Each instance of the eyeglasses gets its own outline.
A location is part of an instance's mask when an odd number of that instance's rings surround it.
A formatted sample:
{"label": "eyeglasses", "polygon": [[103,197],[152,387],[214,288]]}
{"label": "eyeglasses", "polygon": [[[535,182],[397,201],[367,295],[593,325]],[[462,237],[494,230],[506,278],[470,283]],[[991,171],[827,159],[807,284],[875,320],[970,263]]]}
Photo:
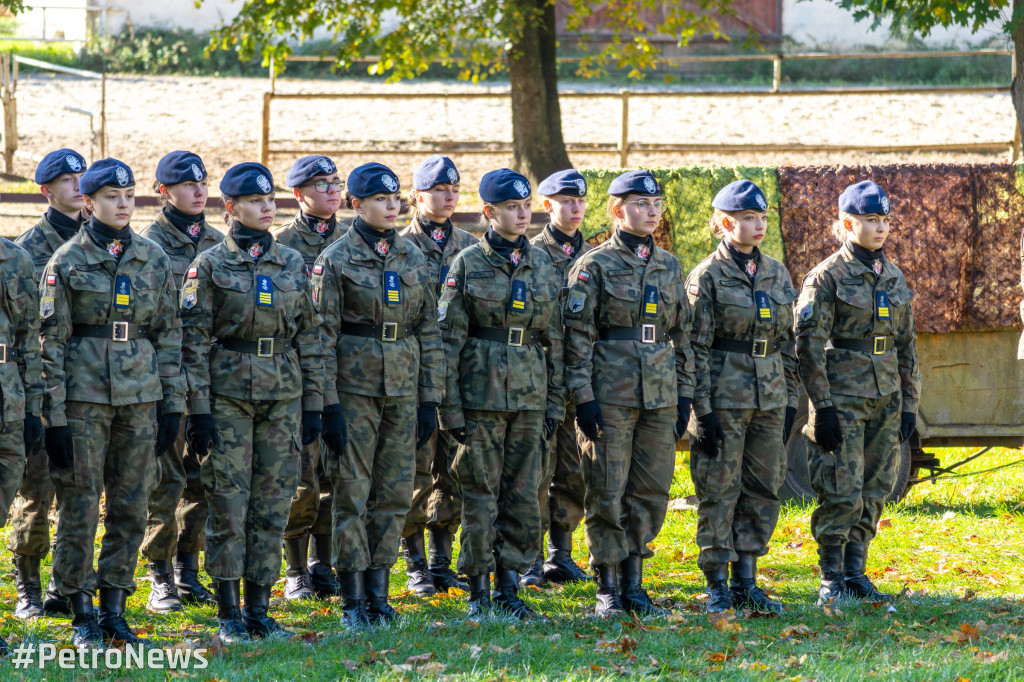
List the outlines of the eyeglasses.
{"label": "eyeglasses", "polygon": [[665,209],[666,202],[662,200],[656,200],[652,201],[644,199],[638,200],[630,200],[623,203],[635,204],[640,211],[648,211],[653,207],[657,212],[661,212]]}
{"label": "eyeglasses", "polygon": [[336,189],[340,190],[344,185],[344,181],[338,180],[329,182],[324,180],[318,180],[302,186],[306,187],[311,186],[319,193],[325,193],[329,191],[329,189]]}

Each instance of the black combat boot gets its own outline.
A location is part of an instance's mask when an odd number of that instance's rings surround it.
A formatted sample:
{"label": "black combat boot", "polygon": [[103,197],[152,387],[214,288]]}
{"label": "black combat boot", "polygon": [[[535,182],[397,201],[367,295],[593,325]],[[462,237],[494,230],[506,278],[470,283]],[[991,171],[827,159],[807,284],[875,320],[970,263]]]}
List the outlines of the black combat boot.
{"label": "black combat boot", "polygon": [[153,560],[148,565],[150,574],[151,590],[147,602],[147,609],[159,613],[169,613],[183,610],[183,605],[176,590],[172,577],[172,568],[170,560]]}
{"label": "black combat boot", "polygon": [[437,591],[428,566],[425,549],[424,536],[421,531],[402,539],[403,550],[406,566],[407,581],[406,588],[415,594],[425,596],[434,595]]}
{"label": "black combat boot", "polygon": [[43,604],[44,615],[48,616],[73,615],[72,607],[67,597],[61,595],[57,589],[55,581],[51,573]]}
{"label": "black combat boot", "polygon": [[704,611],[711,614],[723,612],[733,608],[732,595],[730,591],[728,582],[729,576],[729,564],[719,564],[703,570],[707,583],[706,591],[709,595],[705,604]]}
{"label": "black combat boot", "polygon": [[43,615],[43,607],[40,568],[40,558],[26,555],[14,555],[13,560],[16,569],[17,579],[17,602],[14,614],[17,618],[25,620]]}
{"label": "black combat boot", "polygon": [[285,637],[292,636],[292,632],[282,627],[269,613],[269,605],[271,594],[271,585],[262,585],[245,579],[244,584],[244,607],[242,613],[242,617],[246,631],[251,635],[269,638]]}
{"label": "black combat boot", "polygon": [[619,566],[619,575],[621,579],[621,598],[624,609],[639,616],[654,616],[658,617],[667,616],[671,611],[655,605],[642,585],[642,557],[637,554],[630,554]]}
{"label": "black combat boot", "polygon": [[836,600],[846,595],[847,591],[843,570],[844,556],[844,546],[840,544],[828,545],[818,545],[820,580],[818,606],[830,605]]}
{"label": "black combat boot", "polygon": [[560,584],[590,581],[592,578],[579,568],[572,558],[572,533],[565,530],[552,527],[548,534],[547,559],[543,566],[544,578],[550,582]]}
{"label": "black combat boot", "polygon": [[495,571],[495,595],[493,599],[493,608],[495,612],[501,615],[528,621],[536,617],[536,613],[530,609],[518,595],[519,585],[518,572],[512,568],[499,568]]}
{"label": "black combat boot", "polygon": [[896,600],[892,594],[880,592],[872,582],[865,574],[868,549],[868,543],[853,541],[847,541],[844,551],[843,571],[846,590],[846,594],[855,598],[873,601],[886,601],[890,602]]}
{"label": "black combat boot", "polygon": [[596,567],[598,587],[596,597],[595,616],[602,618],[624,616],[625,612],[622,604],[615,566],[600,565]]}
{"label": "black combat boot", "polygon": [[312,585],[317,598],[326,599],[339,595],[339,587],[332,564],[332,534],[313,534],[311,538],[308,565]]}
{"label": "black combat boot", "polygon": [[429,542],[429,569],[436,589],[446,593],[451,587],[464,591],[470,591],[469,583],[460,580],[455,572],[451,569],[453,534],[445,529],[428,528]]}
{"label": "black combat boot", "polygon": [[179,551],[173,563],[175,586],[180,599],[184,604],[199,605],[218,605],[219,601],[207,587],[203,585],[199,578],[199,560],[198,553]]}
{"label": "black combat boot", "polygon": [[76,592],[67,597],[61,597],[68,605],[73,615],[72,619],[73,645],[79,649],[105,649],[104,636],[93,608],[92,596],[84,592]]}
{"label": "black combat boot", "polygon": [[304,535],[284,539],[284,554],[286,566],[286,583],[283,596],[290,601],[311,600],[315,597],[307,564],[307,556],[309,539],[309,535]]}
{"label": "black combat boot", "polygon": [[218,638],[225,644],[233,644],[250,640],[241,611],[240,580],[229,580],[227,581],[218,581],[215,586],[216,592],[217,608]]}
{"label": "black combat boot", "polygon": [[761,588],[756,585],[757,565],[757,556],[747,553],[738,553],[738,558],[731,566],[731,593],[733,606],[737,608],[745,608],[766,613],[783,613],[785,610],[782,602],[770,599]]}
{"label": "black combat boot", "polygon": [[364,585],[366,596],[366,612],[371,622],[378,624],[393,622],[399,618],[399,613],[388,604],[389,586],[389,567],[367,569],[364,573]]}
{"label": "black combat boot", "polygon": [[128,593],[124,589],[100,587],[99,592],[99,605],[98,622],[104,638],[111,641],[119,641],[129,644],[148,644],[150,640],[136,636],[129,627],[124,617]]}
{"label": "black combat boot", "polygon": [[468,618],[478,622],[487,618],[491,615],[492,607],[490,593],[490,575],[488,574],[469,576],[470,599],[468,604],[469,608]]}
{"label": "black combat boot", "polygon": [[366,628],[371,625],[369,617],[366,611],[366,603],[364,587],[364,574],[360,571],[347,572],[339,570],[339,590],[342,597],[342,609],[341,622],[348,630],[358,630]]}
{"label": "black combat boot", "polygon": [[523,575],[519,577],[519,584],[524,588],[531,586],[537,587],[541,587],[544,579],[543,560],[541,555],[538,555],[527,571]]}

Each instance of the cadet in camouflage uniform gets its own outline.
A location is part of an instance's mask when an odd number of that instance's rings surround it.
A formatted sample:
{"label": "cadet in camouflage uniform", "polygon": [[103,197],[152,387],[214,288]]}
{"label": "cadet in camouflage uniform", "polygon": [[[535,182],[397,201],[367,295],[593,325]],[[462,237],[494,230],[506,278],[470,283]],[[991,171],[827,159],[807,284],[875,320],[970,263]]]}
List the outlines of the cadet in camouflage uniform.
{"label": "cadet in camouflage uniform", "polygon": [[[546,451],[539,491],[542,531],[548,535],[547,561],[539,554],[533,565],[521,578],[521,586],[539,586],[544,579],[556,583],[584,581],[591,579],[572,560],[572,535],[584,516],[585,484],[583,478],[575,426],[575,406],[571,400],[566,400],[566,416],[559,426]],[[531,242],[531,246],[545,250],[550,257],[558,278],[559,286],[564,286],[570,267],[584,254],[594,248],[585,242],[579,229],[587,207],[587,186],[585,178],[575,169],[554,173],[539,184],[538,191],[543,197],[542,206],[551,216],[551,221]]]}
{"label": "cadet in camouflage uniform", "polygon": [[[194,604],[216,604],[212,594],[199,580],[199,552],[203,549],[208,507],[200,475],[199,456],[187,447],[183,422],[173,443],[157,460],[158,480],[150,494],[146,536],[140,551],[148,558],[152,586],[147,604],[148,609],[160,613],[182,610],[182,601]],[[200,156],[188,151],[175,151],[163,157],[157,165],[155,189],[166,204],[152,224],[140,231],[140,235],[158,244],[169,257],[178,301],[178,292],[190,264],[198,254],[222,242],[224,236],[205,221],[204,211],[208,196],[207,172]]]}
{"label": "cadet in camouflage uniform", "polygon": [[691,315],[677,258],[654,245],[652,235],[661,221],[663,208],[660,185],[649,171],[637,169],[615,178],[609,188],[609,211],[616,228],[610,239],[582,257],[571,269],[563,313],[566,330],[566,371],[568,388],[574,393],[577,425],[581,433],[583,475],[586,483],[585,524],[587,543],[598,575],[597,616],[621,614],[624,608],[639,615],[660,615],[667,613],[653,604],[642,585],[642,558],[653,556],[648,544],[658,535],[664,520],[674,468],[675,440],[686,430],[694,384],[694,363],[690,340]]}
{"label": "cadet in camouflage uniform", "polygon": [[810,415],[804,433],[808,440],[810,480],[818,501],[811,518],[811,530],[818,544],[820,572],[819,604],[826,604],[843,595],[880,601],[891,596],[880,593],[865,574],[868,546],[875,535],[885,498],[893,490],[899,442],[910,437],[916,426],[920,381],[911,299],[913,295],[901,272],[881,251],[889,232],[890,201],[882,188],[869,180],[846,187],[839,199],[839,219],[833,230],[844,245],[807,274],[797,307],[796,343],[800,375],[810,401]]}
{"label": "cadet in camouflage uniform", "polygon": [[[331,597],[337,594],[338,586],[333,574],[331,553],[332,518],[332,486],[322,466],[322,440],[318,438],[303,448],[301,455],[300,483],[292,501],[290,515],[284,533],[284,550],[286,569],[285,597],[290,600]],[[299,251],[309,274],[318,255],[340,237],[344,230],[339,228],[335,214],[341,205],[344,185],[333,160],[323,155],[304,156],[296,161],[286,175],[286,180],[300,206],[300,213],[288,224],[272,231],[277,243]]]}
{"label": "cadet in camouflage uniform", "polygon": [[506,168],[484,174],[478,189],[490,227],[483,240],[460,253],[451,265],[438,309],[447,365],[447,386],[441,412],[444,427],[460,444],[452,466],[463,498],[461,549],[457,566],[470,578],[470,618],[482,618],[490,611],[490,572],[495,572],[495,608],[503,614],[525,619],[535,615],[518,595],[518,573],[529,568],[540,549],[541,525],[537,494],[547,442],[564,416],[565,393],[562,362],[562,329],[558,306],[559,281],[547,251],[531,246],[523,236],[530,223],[530,184],[524,176]]}
{"label": "cadet in camouflage uniform", "polygon": [[[128,595],[135,590],[134,573],[145,528],[148,495],[155,479],[155,453],[174,440],[184,406],[184,382],[180,372],[181,328],[174,303],[174,286],[169,260],[157,245],[132,233],[129,223],[134,207],[134,180],[129,166],[112,158],[94,163],[81,177],[80,189],[93,216],[78,233],[56,251],[42,277],[40,305],[44,378],[49,402],[44,413],[47,452],[61,514],[53,560],[58,590],[69,599],[72,605],[74,642],[79,647],[101,646],[101,638],[140,643],[123,618]],[[100,495],[105,493],[104,534],[98,560],[98,573],[93,568],[94,541],[99,518]],[[97,621],[92,601],[98,586],[100,607]]]}
{"label": "cadet in camouflage uniform", "polygon": [[[799,382],[793,335],[792,305],[798,294],[784,265],[758,251],[767,229],[767,199],[752,181],[739,180],[724,187],[713,200],[712,234],[722,240],[719,247],[690,273],[685,285],[694,315],[692,342],[696,368],[690,470],[699,500],[696,541],[700,549],[698,564],[708,579],[706,611],[716,613],[735,607],[782,613],[782,603],[768,598],[756,584],[756,558],[765,555],[781,509],[778,495],[788,463],[784,444],[795,418]],[[729,584],[729,562],[732,566],[732,588]]]}
{"label": "cadet in camouflage uniform", "polygon": [[347,178],[350,203],[358,214],[350,229],[317,259],[312,276],[314,302],[323,319],[322,334],[325,348],[326,400],[333,418],[325,420],[324,439],[332,451],[327,467],[334,487],[334,553],[343,601],[343,623],[352,628],[392,621],[399,615],[388,603],[388,575],[397,557],[402,532],[413,491],[415,453],[436,431],[438,402],[441,396],[444,360],[437,324],[435,285],[422,253],[393,230],[400,204],[398,179],[388,167],[372,162],[354,169]]}
{"label": "cadet in camouflage uniform", "polygon": [[[437,591],[447,592],[450,587],[468,590],[468,584],[460,580],[451,568],[453,538],[461,518],[461,499],[449,469],[458,445],[446,431],[437,431],[423,447],[417,450],[413,498],[402,535],[406,561],[407,589],[416,593],[429,595]],[[413,180],[415,215],[410,225],[401,233],[404,239],[418,247],[425,257],[431,278],[439,295],[453,260],[459,252],[479,241],[472,234],[455,227],[450,218],[458,204],[460,181],[458,170],[448,156],[432,155],[414,171]],[[424,528],[429,534],[429,565],[425,550]]]}
{"label": "cadet in camouflage uniform", "polygon": [[[48,461],[41,439],[37,439],[36,444],[28,450],[24,476],[12,509],[8,548],[12,553],[17,576],[18,602],[14,613],[18,618],[26,619],[43,615],[70,614],[70,604],[56,590],[55,580],[51,575],[45,603],[42,598],[40,564],[50,548],[49,511],[55,497],[53,483],[50,477]],[[79,180],[87,165],[84,157],[70,149],[60,149],[46,154],[36,169],[35,178],[50,207],[39,222],[16,239],[15,243],[28,252],[34,264],[33,287],[37,285],[52,254],[68,239],[77,234],[83,218],[84,198],[79,191]]]}
{"label": "cadet in camouflage uniform", "polygon": [[[201,474],[210,509],[206,542],[206,570],[213,579],[218,602],[218,632],[223,642],[234,642],[251,635],[276,636],[289,634],[268,613],[272,586],[279,576],[283,534],[298,481],[300,449],[320,436],[323,383],[323,355],[304,262],[299,252],[275,243],[270,231],[276,211],[272,175],[261,163],[241,163],[227,170],[219,185],[232,226],[225,241],[199,255],[188,269],[179,297],[185,337],[182,359],[190,391],[189,445],[202,457]],[[240,580],[245,579],[245,612],[240,611]]]}

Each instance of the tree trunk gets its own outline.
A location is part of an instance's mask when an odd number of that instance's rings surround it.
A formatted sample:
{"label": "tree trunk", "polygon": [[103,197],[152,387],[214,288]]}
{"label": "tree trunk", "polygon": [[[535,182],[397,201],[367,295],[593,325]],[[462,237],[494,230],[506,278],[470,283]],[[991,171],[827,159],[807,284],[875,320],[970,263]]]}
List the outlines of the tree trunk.
{"label": "tree trunk", "polygon": [[[1014,106],[1017,122],[1014,135],[1014,161],[1019,160],[1021,148],[1021,133],[1024,129],[1024,18],[1015,24],[1012,29],[1012,38],[1014,46],[1014,74],[1011,85],[1011,98]],[[1024,0],[1014,0],[1013,5],[1015,15],[1024,4]]]}
{"label": "tree trunk", "polygon": [[552,173],[571,167],[563,137],[557,86],[556,33],[554,3],[544,0],[526,0],[524,9],[528,12],[537,11],[537,18],[526,22],[522,35],[513,44],[507,58],[511,90],[514,167],[528,177],[534,185]]}

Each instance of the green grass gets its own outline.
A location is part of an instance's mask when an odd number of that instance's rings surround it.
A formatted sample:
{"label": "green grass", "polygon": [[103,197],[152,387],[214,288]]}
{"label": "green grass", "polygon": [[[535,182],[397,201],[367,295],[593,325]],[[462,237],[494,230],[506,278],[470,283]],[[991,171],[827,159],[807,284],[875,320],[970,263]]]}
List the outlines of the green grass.
{"label": "green grass", "polygon": [[[808,529],[811,506],[785,505],[769,554],[760,563],[761,583],[788,604],[788,614],[774,618],[737,617],[715,625],[699,612],[702,590],[693,541],[696,517],[694,511],[672,511],[656,544],[657,557],[647,565],[647,583],[653,597],[671,600],[677,610],[669,620],[599,622],[589,616],[594,586],[529,591],[530,602],[551,620],[532,624],[489,622],[477,628],[464,622],[465,597],[422,599],[404,595],[392,600],[406,618],[402,625],[361,634],[345,634],[338,625],[339,604],[276,605],[277,618],[300,634],[291,641],[258,641],[214,653],[206,669],[188,671],[185,679],[243,680],[443,677],[447,679],[606,679],[639,675],[674,679],[695,676],[717,679],[858,680],[869,678],[908,680],[1019,680],[1024,662],[1024,605],[1019,601],[1024,570],[1024,466],[988,474],[918,486],[899,506],[887,509],[869,561],[869,573],[882,589],[902,594],[893,613],[869,604],[841,605],[839,613],[826,614],[814,606],[815,546]],[[130,599],[129,622],[146,626],[169,647],[184,637],[208,644],[215,626],[213,608],[188,608],[183,615],[165,616],[144,613],[148,584],[140,567],[138,592]],[[68,642],[68,620],[43,618],[25,625],[10,615],[16,594],[11,568],[0,575],[0,631],[10,640]],[[131,679],[166,680],[168,671],[133,672],[113,670],[73,675],[51,665],[45,670],[14,671],[9,659],[0,663],[0,679]],[[692,495],[685,453],[679,455],[672,497]],[[999,449],[971,464],[976,471],[1019,458],[1020,451]],[[398,565],[392,576],[392,594],[400,594],[405,581]],[[965,451],[945,449],[939,455],[948,462]],[[577,558],[583,557],[582,534],[577,533]],[[2,550],[0,564],[10,566],[9,552]],[[409,657],[432,655],[425,664]]]}

